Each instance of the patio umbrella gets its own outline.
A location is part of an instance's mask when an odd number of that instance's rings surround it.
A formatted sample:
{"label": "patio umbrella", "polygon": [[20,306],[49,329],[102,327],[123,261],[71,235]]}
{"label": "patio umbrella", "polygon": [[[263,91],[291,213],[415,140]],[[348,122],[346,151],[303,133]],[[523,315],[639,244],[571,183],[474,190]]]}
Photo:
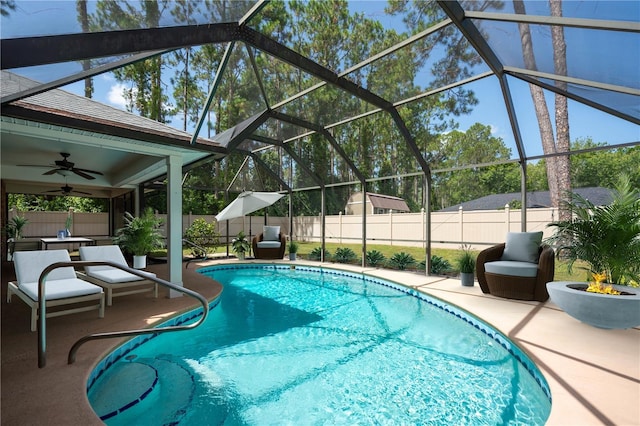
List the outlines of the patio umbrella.
{"label": "patio umbrella", "polygon": [[[240,217],[271,205],[284,196],[285,195],[273,192],[262,192],[244,191],[215,217],[217,221],[227,220]],[[251,237],[251,219],[250,224],[249,236]],[[227,255],[228,253],[228,246],[227,248]]]}
{"label": "patio umbrella", "polygon": [[217,221],[227,220],[243,216],[263,208],[271,205],[284,196],[283,194],[272,192],[260,192],[246,191],[242,193],[215,217]]}

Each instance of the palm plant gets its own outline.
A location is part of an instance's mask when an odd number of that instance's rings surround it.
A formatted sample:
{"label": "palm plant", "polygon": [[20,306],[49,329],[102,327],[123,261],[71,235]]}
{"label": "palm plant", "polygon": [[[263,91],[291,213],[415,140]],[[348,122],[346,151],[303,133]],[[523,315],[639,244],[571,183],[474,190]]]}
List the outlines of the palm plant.
{"label": "palm plant", "polygon": [[118,230],[114,239],[114,243],[120,246],[121,248],[135,256],[144,256],[156,249],[161,248],[164,244],[164,238],[159,228],[162,224],[162,220],[156,217],[151,208],[149,207],[138,217],[133,216],[130,212],[125,212],[124,218],[125,226]]}
{"label": "palm plant", "polygon": [[347,247],[343,248],[341,247],[336,249],[334,256],[334,261],[341,263],[353,263],[357,260],[357,256],[355,252],[351,249]]}
{"label": "palm plant", "polygon": [[597,206],[587,199],[574,193],[570,193],[565,205],[571,214],[571,219],[551,223],[547,226],[556,228],[554,235],[545,241],[557,248],[557,256],[567,260],[569,273],[577,259],[587,263],[589,275],[605,272],[611,283],[623,284],[640,283],[640,194],[632,185],[628,176],[622,176],[612,192],[613,200],[608,206]]}
{"label": "palm plant", "polygon": [[377,250],[371,250],[366,252],[366,260],[368,265],[373,267],[377,267],[378,266],[383,265],[386,259],[384,255],[384,254]]}
{"label": "palm plant", "polygon": [[411,254],[404,252],[400,252],[398,253],[394,253],[392,257],[389,260],[389,264],[393,267],[400,270],[404,270],[414,265],[416,262],[415,258]]}

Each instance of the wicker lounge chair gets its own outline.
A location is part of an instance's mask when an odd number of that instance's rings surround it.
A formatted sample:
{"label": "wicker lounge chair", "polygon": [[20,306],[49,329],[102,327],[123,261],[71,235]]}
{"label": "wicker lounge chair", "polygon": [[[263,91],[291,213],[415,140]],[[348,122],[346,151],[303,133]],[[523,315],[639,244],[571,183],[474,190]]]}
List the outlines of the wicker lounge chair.
{"label": "wicker lounge chair", "polygon": [[[98,309],[100,318],[104,318],[105,298],[102,288],[79,278],[73,267],[62,267],[52,270],[48,275],[44,287],[47,312],[46,317],[53,317]],[[71,262],[68,250],[38,250],[36,251],[20,251],[14,253],[14,263],[16,275],[16,282],[8,282],[7,303],[11,302],[14,293],[31,308],[31,316],[30,327],[31,331],[36,331],[39,305],[38,296],[38,281],[44,269],[50,265],[60,262]]]}
{"label": "wicker lounge chair", "polygon": [[[154,297],[158,298],[158,286],[156,282],[149,280],[119,269],[104,265],[99,266],[89,266],[85,267],[85,273],[80,275],[85,279],[105,289],[107,297],[107,306],[112,306],[112,298],[116,297],[139,293],[150,291],[154,290]],[[119,246],[115,245],[104,245],[102,246],[82,246],[79,250],[81,260],[88,261],[109,261],[124,266],[128,266],[125,258]],[[145,272],[146,276],[155,277],[155,273]]]}
{"label": "wicker lounge chair", "polygon": [[[546,286],[547,282],[553,281],[555,262],[554,251],[550,246],[539,243],[531,248],[526,256],[505,256],[505,251],[511,241],[512,245],[518,238],[530,236],[535,233],[508,233],[507,242],[485,249],[479,253],[476,263],[476,272],[479,284],[483,292],[505,298],[523,300],[533,300],[543,302],[549,298]],[[539,233],[540,240],[543,233]]]}
{"label": "wicker lounge chair", "polygon": [[255,259],[283,259],[286,246],[286,238],[280,231],[280,226],[265,226],[262,233],[255,236],[252,241],[252,247]]}

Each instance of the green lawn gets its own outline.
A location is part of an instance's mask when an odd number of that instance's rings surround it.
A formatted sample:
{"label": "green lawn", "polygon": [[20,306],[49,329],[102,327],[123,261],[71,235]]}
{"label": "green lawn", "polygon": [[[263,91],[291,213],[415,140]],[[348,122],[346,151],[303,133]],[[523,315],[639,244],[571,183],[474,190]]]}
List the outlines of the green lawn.
{"label": "green lawn", "polygon": [[[423,248],[418,247],[394,246],[378,244],[369,244],[366,251],[376,250],[380,252],[388,259],[392,257],[395,253],[404,252],[410,254],[419,262],[425,261],[425,252]],[[578,262],[574,265],[571,275],[568,271],[566,262],[560,261],[556,259],[555,268],[554,280],[561,281],[587,281],[586,272],[580,266]],[[441,257],[449,262],[455,270],[456,259],[461,250],[455,249],[450,249],[432,248],[432,255]],[[361,255],[361,244],[354,244],[326,243],[326,249],[333,255],[337,248],[349,248],[355,252],[359,259]],[[316,248],[321,247],[321,244],[316,242],[299,242],[298,258],[306,258]],[[225,246],[219,246],[214,252],[213,248],[209,253],[226,253]],[[183,254],[187,257],[191,256],[190,250],[185,248]],[[229,252],[234,253],[230,248]],[[166,250],[163,255],[166,256]],[[473,251],[477,254],[479,251]],[[160,255],[159,251],[156,255]]]}
{"label": "green lawn", "polygon": [[[396,253],[403,252],[410,254],[418,261],[425,261],[425,249],[418,247],[392,246],[388,245],[373,244],[369,244],[366,251],[377,250],[383,254],[387,259],[391,257]],[[586,273],[580,268],[577,262],[573,269],[572,274],[569,274],[566,262],[556,260],[554,280],[579,281],[586,281]],[[432,255],[438,256],[446,260],[455,268],[456,259],[461,250],[453,249],[431,248]],[[326,243],[325,247],[332,255],[340,247],[346,247],[351,248],[359,257],[361,254],[361,244],[348,244]],[[300,242],[298,256],[306,258],[313,249],[322,245],[316,242]],[[479,251],[473,251],[477,254]]]}

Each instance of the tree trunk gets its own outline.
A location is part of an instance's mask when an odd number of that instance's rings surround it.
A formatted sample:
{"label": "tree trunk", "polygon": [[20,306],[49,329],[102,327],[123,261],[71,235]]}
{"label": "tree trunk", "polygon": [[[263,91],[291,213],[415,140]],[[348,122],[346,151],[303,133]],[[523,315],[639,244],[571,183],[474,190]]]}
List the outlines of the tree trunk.
{"label": "tree trunk", "polygon": [[[567,101],[564,96],[556,95],[556,128],[558,143],[554,140],[553,128],[542,88],[533,84],[529,84],[538,123],[544,154],[550,154],[568,151],[569,141],[569,129],[568,122]],[[552,207],[561,208],[561,198],[565,192],[570,190],[569,160],[567,156],[560,157],[548,157],[546,161],[547,177]],[[563,31],[561,27],[555,26],[552,31],[554,54],[554,65],[558,74],[566,76],[566,47],[564,42]],[[519,23],[519,28],[525,65],[527,69],[537,70],[529,24]],[[521,0],[513,0],[514,10],[517,14],[525,14],[525,6]],[[561,0],[551,0],[552,12],[558,13],[561,9]],[[560,210],[561,218],[564,210]]]}
{"label": "tree trunk", "polygon": [[[570,138],[568,112],[568,102],[566,97],[556,93],[555,98],[556,109],[555,113],[556,129],[556,143],[558,152],[570,152]],[[565,203],[561,202],[567,198],[567,194],[571,189],[570,165],[569,156],[560,156],[556,158],[556,172],[558,184],[559,196],[559,220],[566,220],[570,219],[570,213],[565,207]],[[555,74],[563,76],[567,76],[566,51],[566,45],[564,37],[564,28],[561,26],[551,26]],[[562,0],[550,0],[551,16],[562,17]],[[566,91],[567,84],[559,80],[556,84],[559,88]]]}

